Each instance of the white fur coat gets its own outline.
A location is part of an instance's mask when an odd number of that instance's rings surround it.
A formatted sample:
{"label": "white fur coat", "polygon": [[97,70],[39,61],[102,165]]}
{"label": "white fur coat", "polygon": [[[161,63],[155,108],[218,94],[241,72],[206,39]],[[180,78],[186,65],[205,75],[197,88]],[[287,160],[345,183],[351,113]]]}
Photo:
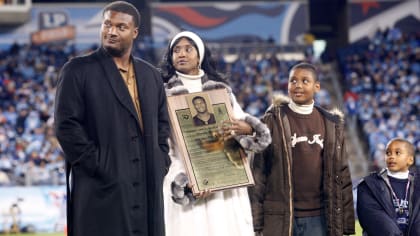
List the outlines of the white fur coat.
{"label": "white fur coat", "polygon": [[[215,192],[205,199],[193,199],[192,196],[176,203],[173,199],[174,195],[173,190],[174,183],[176,182],[181,194],[184,194],[183,188],[188,180],[185,176],[185,170],[182,157],[177,146],[171,137],[170,146],[170,155],[172,163],[164,182],[165,217],[166,233],[167,236],[254,236],[250,205],[247,188],[240,188]],[[266,126],[257,119],[244,113],[237,102],[229,87],[225,84],[209,80],[203,78],[202,83],[202,87],[203,91],[225,87],[229,92],[234,112],[235,119],[243,119],[253,127],[257,134],[253,137],[239,137],[238,140],[244,148],[253,151],[261,151],[271,143],[271,137]],[[167,95],[172,95],[188,93],[188,88],[185,87],[180,79],[174,77],[165,84]]]}

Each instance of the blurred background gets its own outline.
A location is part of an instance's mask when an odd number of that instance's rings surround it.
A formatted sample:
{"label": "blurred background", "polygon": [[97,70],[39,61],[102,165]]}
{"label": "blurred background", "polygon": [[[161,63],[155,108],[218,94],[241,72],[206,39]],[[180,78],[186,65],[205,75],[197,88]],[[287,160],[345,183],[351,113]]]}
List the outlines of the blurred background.
{"label": "blurred background", "polygon": [[[319,70],[322,89],[315,102],[330,109],[337,107],[346,113],[347,132],[346,141],[354,187],[367,173],[384,168],[384,149],[387,142],[394,137],[406,138],[416,146],[416,166],[420,164],[420,0],[399,1],[395,0],[350,0],[252,1],[238,0],[234,2],[218,1],[133,0],[129,1],[139,9],[142,16],[140,36],[136,42],[134,54],[158,66],[169,39],[181,30],[190,30],[196,32],[208,43],[217,62],[219,71],[228,75],[238,101],[247,113],[260,117],[270,104],[272,96],[279,93],[287,94],[288,68],[299,61],[306,61],[316,64]],[[109,1],[94,1],[0,0],[0,234],[24,232],[65,234],[65,205],[66,199],[65,186],[64,157],[53,131],[54,99],[58,74],[64,63],[74,56],[85,54],[99,47],[99,33],[102,14],[101,10]]]}

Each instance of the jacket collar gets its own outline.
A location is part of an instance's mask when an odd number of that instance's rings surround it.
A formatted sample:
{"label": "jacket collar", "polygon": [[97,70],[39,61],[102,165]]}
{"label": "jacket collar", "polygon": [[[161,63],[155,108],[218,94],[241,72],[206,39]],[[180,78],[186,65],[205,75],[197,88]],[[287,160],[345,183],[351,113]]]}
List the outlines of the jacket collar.
{"label": "jacket collar", "polygon": [[[343,123],[345,118],[344,114],[340,109],[336,108],[334,108],[330,110],[326,110],[318,105],[315,105],[314,108],[318,109],[326,118]],[[284,106],[290,103],[290,99],[288,96],[279,93],[279,94],[274,95],[272,100],[272,104],[267,110],[267,112],[271,112],[275,109],[279,107]]]}
{"label": "jacket collar", "polygon": [[[107,53],[103,47],[99,47],[95,52],[97,60],[99,61],[102,67],[105,72],[105,77],[111,86],[114,93],[117,98],[123,105],[136,119],[139,124],[138,116],[136,111],[132,100],[128,90],[116,65],[111,56]],[[130,58],[133,62],[133,66],[135,71],[136,76],[137,86],[139,84],[138,77],[138,72],[139,68],[134,64],[134,59],[131,55]],[[138,86],[139,95],[140,97],[140,89]]]}

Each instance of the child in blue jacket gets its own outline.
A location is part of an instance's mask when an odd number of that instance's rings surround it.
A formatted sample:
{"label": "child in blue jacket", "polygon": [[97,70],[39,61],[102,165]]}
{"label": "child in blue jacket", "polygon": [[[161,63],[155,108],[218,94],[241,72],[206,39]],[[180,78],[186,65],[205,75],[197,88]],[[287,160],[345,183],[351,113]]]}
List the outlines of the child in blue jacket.
{"label": "child in blue jacket", "polygon": [[414,162],[415,150],[413,145],[405,139],[395,138],[387,144],[385,157],[387,168],[377,173],[370,174],[359,184],[357,192],[357,214],[365,235],[373,236],[394,235],[399,235],[420,236],[420,175],[419,170],[411,167]]}

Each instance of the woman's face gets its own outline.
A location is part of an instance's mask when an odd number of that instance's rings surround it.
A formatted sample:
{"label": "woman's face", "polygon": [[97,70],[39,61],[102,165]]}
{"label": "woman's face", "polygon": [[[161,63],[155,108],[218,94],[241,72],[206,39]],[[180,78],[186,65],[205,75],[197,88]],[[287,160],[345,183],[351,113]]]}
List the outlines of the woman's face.
{"label": "woman's face", "polygon": [[176,45],[173,46],[172,51],[172,60],[174,68],[178,71],[184,74],[193,75],[198,75],[199,73],[199,56],[197,51],[193,44],[188,40],[185,38],[181,38]]}

